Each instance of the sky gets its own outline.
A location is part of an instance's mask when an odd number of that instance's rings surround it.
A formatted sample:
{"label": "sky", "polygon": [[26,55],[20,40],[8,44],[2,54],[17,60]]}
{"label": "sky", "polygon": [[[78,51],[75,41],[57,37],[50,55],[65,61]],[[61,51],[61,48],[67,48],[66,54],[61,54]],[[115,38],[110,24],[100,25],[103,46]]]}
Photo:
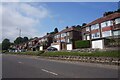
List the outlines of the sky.
{"label": "sky", "polygon": [[[1,31],[2,29],[2,33],[0,32],[2,35],[2,39],[8,38],[12,43],[15,39],[15,38],[19,36],[19,31],[21,28],[21,35],[22,37],[26,36],[30,38],[33,37],[40,37],[44,36],[47,32],[51,32],[57,27],[59,31],[60,31],[66,27],[66,26],[81,25],[83,24],[81,23],[88,23],[98,18],[102,17],[103,13],[107,11],[113,11],[118,9],[118,3],[116,2],[2,2],[4,3],[0,3],[0,17],[3,19],[0,19],[0,24],[2,24],[0,28]],[[1,39],[0,42],[2,41]]]}

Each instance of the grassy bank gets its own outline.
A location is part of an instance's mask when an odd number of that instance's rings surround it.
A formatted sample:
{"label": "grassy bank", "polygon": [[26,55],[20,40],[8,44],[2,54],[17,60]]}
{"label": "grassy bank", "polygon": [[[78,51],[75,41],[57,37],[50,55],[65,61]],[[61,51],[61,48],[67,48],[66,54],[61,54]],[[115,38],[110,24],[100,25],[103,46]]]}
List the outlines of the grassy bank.
{"label": "grassy bank", "polygon": [[27,55],[41,56],[47,56],[45,57],[50,56],[85,56],[98,57],[120,57],[120,52],[119,54],[120,51],[110,51],[98,52],[88,53],[74,52],[51,52],[37,51],[33,51],[35,52],[32,51],[30,52],[8,52],[8,54],[14,54]]}
{"label": "grassy bank", "polygon": [[5,54],[13,54],[24,55],[28,55],[39,56],[45,52],[43,51],[29,51],[27,52],[8,52]]}
{"label": "grassy bank", "polygon": [[44,56],[87,56],[100,57],[120,57],[120,53],[117,51],[106,51],[102,52],[98,52],[88,53],[74,52],[47,52],[40,55]]}

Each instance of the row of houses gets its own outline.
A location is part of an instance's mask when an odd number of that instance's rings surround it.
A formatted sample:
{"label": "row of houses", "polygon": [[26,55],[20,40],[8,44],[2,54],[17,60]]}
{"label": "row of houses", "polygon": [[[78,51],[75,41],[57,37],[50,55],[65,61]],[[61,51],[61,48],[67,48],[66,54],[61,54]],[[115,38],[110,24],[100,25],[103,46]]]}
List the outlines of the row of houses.
{"label": "row of houses", "polygon": [[[57,48],[59,50],[71,50],[76,49],[75,42],[76,41],[80,40],[81,41],[86,40],[90,41],[91,45],[90,47],[93,48],[98,48],[102,49],[109,46],[106,45],[106,40],[115,40],[119,41],[120,31],[120,13],[116,13],[118,12],[112,14],[105,16],[104,16],[93,21],[84,26],[79,29],[75,27],[68,27],[59,32],[55,34],[46,34],[45,36],[38,38],[36,38],[32,40],[25,43],[24,43],[14,46],[15,47],[19,50],[25,50],[29,51],[27,50],[33,51],[40,50],[44,50],[48,48],[50,46]],[[117,44],[120,42],[115,43]]]}

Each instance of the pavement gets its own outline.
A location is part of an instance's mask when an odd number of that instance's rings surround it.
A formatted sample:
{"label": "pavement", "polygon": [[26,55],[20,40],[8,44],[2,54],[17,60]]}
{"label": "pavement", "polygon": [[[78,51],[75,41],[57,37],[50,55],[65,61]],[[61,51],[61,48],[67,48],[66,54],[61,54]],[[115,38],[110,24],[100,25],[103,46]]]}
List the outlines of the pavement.
{"label": "pavement", "polygon": [[110,65],[97,64],[93,63],[76,62],[61,61],[57,60],[52,60],[38,57],[32,56],[23,56],[17,55],[3,54],[2,57],[2,77],[5,78],[118,78],[118,66]]}

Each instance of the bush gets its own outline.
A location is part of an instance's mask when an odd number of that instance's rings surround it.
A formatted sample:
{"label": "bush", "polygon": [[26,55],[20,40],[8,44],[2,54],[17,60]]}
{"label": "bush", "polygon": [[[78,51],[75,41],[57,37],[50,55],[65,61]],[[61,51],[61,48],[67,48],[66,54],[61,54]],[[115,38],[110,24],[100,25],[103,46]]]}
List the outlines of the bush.
{"label": "bush", "polygon": [[8,52],[8,50],[2,50],[2,53],[4,53]]}
{"label": "bush", "polygon": [[84,40],[86,41],[75,41],[75,47],[78,48],[90,48],[90,41],[88,40]]}

